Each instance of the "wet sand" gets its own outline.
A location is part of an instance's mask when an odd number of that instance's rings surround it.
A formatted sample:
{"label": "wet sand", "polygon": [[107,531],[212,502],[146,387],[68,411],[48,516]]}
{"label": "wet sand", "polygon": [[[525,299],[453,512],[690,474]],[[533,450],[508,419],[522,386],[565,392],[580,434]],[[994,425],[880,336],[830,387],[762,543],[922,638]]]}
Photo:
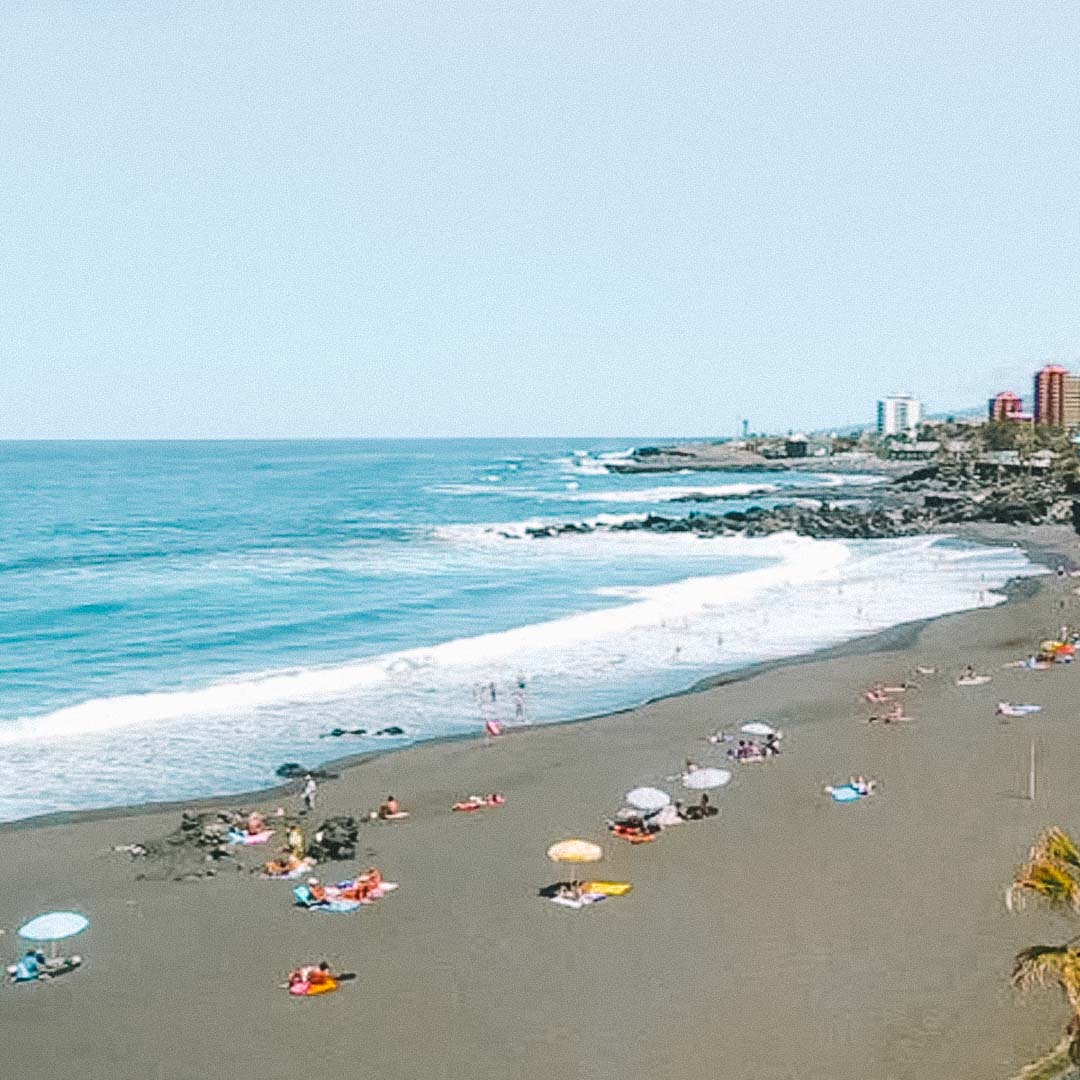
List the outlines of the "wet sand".
{"label": "wet sand", "polygon": [[[1040,673],[1001,668],[1080,614],[1074,579],[1046,578],[1043,587],[996,609],[952,616],[864,645],[585,723],[536,729],[495,740],[429,744],[355,764],[321,790],[317,816],[366,811],[392,790],[413,814],[407,822],[362,826],[363,857],[402,887],[377,905],[346,917],[293,909],[288,883],[265,882],[226,866],[212,880],[135,881],[144,866],[112,851],[114,845],[163,836],[177,825],[176,809],[0,830],[0,952],[14,956],[13,927],[44,909],[77,907],[94,921],[77,946],[87,966],[53,985],[0,989],[0,1076],[94,1080],[199,1080],[349,1076],[407,1080],[712,1077],[728,1080],[934,1080],[1005,1077],[1059,1041],[1067,1013],[1050,991],[1019,1002],[1006,984],[1012,956],[1026,944],[1070,938],[1077,928],[1037,911],[1008,915],[1003,890],[1036,831],[1049,823],[1080,827],[1080,742],[1075,737],[1080,665]],[[677,774],[685,759],[716,760],[702,736],[751,718],[777,723],[786,731],[784,755],[767,765],[736,767],[733,784],[715,795],[721,817],[668,830],[656,843],[635,848],[608,838],[602,824],[629,788]],[[573,835],[603,842],[607,855],[596,876],[633,881],[633,894],[576,914],[539,899],[536,890],[562,876],[543,856],[550,842]],[[323,958],[360,977],[334,996],[298,1002],[276,987],[293,965]],[[916,664],[939,667],[902,698],[913,724],[867,727],[866,686],[909,678]],[[821,789],[854,773],[878,777],[880,793],[853,806],[836,806]],[[456,798],[495,790],[506,792],[507,806],[469,816],[448,812]],[[1040,702],[1042,715],[1003,723],[993,715],[998,700]],[[1077,553],[1077,537],[1061,529],[1008,534]],[[966,663],[993,674],[989,686],[960,690],[954,679]],[[1031,737],[1036,737],[1040,782],[1034,803],[1025,798]],[[349,875],[355,864],[319,870],[330,881]],[[256,848],[240,856],[246,868],[266,855]]]}

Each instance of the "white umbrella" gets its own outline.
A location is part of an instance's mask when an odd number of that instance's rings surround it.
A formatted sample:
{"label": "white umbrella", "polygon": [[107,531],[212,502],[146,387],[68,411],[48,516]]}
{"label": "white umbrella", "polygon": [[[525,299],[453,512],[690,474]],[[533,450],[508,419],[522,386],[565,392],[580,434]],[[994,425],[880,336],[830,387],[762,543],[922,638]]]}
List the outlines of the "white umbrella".
{"label": "white umbrella", "polygon": [[683,778],[683,783],[686,788],[693,790],[707,790],[724,786],[731,781],[732,775],[730,771],[724,769],[710,768],[700,768],[686,774]]}
{"label": "white umbrella", "polygon": [[739,728],[742,733],[758,736],[767,736],[776,734],[776,731],[770,726],[761,722],[751,722],[744,724]]}
{"label": "white umbrella", "polygon": [[38,916],[20,927],[17,934],[27,940],[41,942],[45,941],[54,943],[80,933],[89,926],[89,920],[84,916],[75,912],[53,912]]}
{"label": "white umbrella", "polygon": [[625,802],[636,809],[644,811],[657,811],[668,805],[671,801],[671,797],[665,792],[659,789],[651,787],[638,787],[627,793],[625,797]]}

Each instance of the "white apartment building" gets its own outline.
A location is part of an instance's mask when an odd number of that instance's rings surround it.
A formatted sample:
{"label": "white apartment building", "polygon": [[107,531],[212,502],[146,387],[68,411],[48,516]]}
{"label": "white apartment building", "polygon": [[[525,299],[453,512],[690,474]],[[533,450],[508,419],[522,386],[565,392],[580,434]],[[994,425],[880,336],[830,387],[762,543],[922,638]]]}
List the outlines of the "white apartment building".
{"label": "white apartment building", "polygon": [[918,399],[905,395],[894,395],[878,402],[877,413],[877,426],[878,434],[884,437],[915,433],[922,421],[922,403]]}

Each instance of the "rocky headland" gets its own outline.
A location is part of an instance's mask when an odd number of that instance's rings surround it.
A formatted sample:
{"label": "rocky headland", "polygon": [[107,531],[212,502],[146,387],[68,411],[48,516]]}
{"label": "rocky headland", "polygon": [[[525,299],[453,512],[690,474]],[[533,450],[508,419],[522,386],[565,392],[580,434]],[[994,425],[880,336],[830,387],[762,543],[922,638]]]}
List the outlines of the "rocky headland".
{"label": "rocky headland", "polygon": [[[1080,533],[1080,488],[1049,469],[1042,474],[979,470],[970,466],[931,464],[869,489],[860,489],[859,497],[836,500],[836,493],[794,489],[785,501],[720,513],[693,511],[685,515],[649,514],[615,522],[587,521],[534,526],[524,530],[527,537],[542,538],[591,533],[643,531],[700,535],[704,537],[739,534],[757,537],[788,531],[817,539],[871,539],[903,537],[945,531],[954,526],[981,522],[1021,525],[1072,524]],[[692,493],[673,501],[699,503],[718,501],[718,496]]]}

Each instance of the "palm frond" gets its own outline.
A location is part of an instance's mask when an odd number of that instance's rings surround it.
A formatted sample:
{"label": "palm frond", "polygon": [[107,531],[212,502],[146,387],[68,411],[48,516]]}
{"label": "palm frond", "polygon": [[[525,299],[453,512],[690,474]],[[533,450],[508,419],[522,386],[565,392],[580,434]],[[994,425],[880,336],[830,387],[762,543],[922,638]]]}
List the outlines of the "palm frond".
{"label": "palm frond", "polygon": [[1022,908],[1029,894],[1055,908],[1067,908],[1073,911],[1080,911],[1080,883],[1062,866],[1057,863],[1043,860],[1026,863],[1017,872],[1007,894],[1007,901],[1010,907]]}
{"label": "palm frond", "polygon": [[1058,987],[1064,992],[1075,1014],[1080,1014],[1080,949],[1069,946],[1032,946],[1019,953],[1015,959],[1011,980],[1014,987],[1024,992],[1036,987]]}
{"label": "palm frond", "polygon": [[1080,869],[1080,849],[1072,838],[1061,827],[1053,826],[1043,831],[1037,839],[1029,854],[1029,861],[1034,862],[1050,862],[1074,869]]}

